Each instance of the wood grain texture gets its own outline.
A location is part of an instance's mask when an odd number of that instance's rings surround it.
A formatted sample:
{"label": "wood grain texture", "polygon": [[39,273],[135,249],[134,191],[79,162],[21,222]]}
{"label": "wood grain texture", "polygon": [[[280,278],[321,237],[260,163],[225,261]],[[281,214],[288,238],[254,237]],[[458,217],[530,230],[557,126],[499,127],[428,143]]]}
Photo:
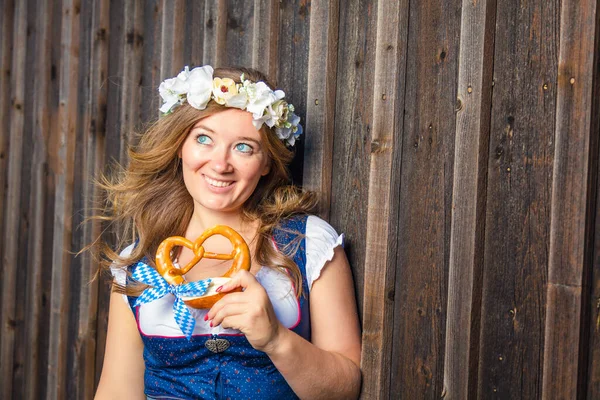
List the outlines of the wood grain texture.
{"label": "wood grain texture", "polygon": [[175,76],[183,69],[183,52],[184,50],[182,37],[185,30],[184,26],[185,18],[185,0],[174,0],[170,1],[164,1],[162,11],[161,40],[160,57],[161,61],[160,68],[161,81],[167,78]]}
{"label": "wood grain texture", "polygon": [[219,0],[218,2],[210,1],[205,1],[204,23],[203,32],[204,30],[203,53],[203,64],[218,66],[217,59],[218,37],[220,36],[219,31],[219,23],[223,17],[218,15],[221,8],[225,11],[224,7],[219,7],[222,2],[224,6],[224,0]]}
{"label": "wood grain texture", "polygon": [[27,2],[17,2],[14,7],[13,26],[12,62],[10,80],[11,93],[10,91],[9,124],[7,174],[4,205],[3,246],[2,297],[1,320],[2,335],[0,341],[0,393],[2,398],[10,398],[13,392],[14,364],[16,323],[16,292],[19,244],[19,234],[22,214],[21,205],[22,166],[25,94],[26,75],[22,66],[26,60],[27,14]]}
{"label": "wood grain texture", "polygon": [[[80,70],[89,70],[89,76],[80,76],[79,86],[81,94],[80,105],[80,118],[78,126],[78,139],[76,154],[76,164],[83,167],[75,171],[75,193],[80,193],[73,205],[76,210],[74,224],[79,227],[78,232],[73,239],[73,249],[78,250],[91,243],[101,234],[101,223],[96,220],[87,220],[99,206],[98,188],[94,184],[94,180],[104,168],[104,129],[107,88],[105,83],[108,72],[108,46],[107,33],[109,29],[109,2],[98,2],[92,7],[84,9],[82,35],[85,39],[80,50]],[[98,343],[104,344],[105,330],[97,331],[99,297],[105,294],[99,292],[98,280],[93,279],[98,266],[90,253],[86,252],[75,258],[74,265],[79,275],[79,293],[77,307],[73,307],[77,314],[77,329],[72,340],[72,348],[75,355],[70,373],[73,378],[68,380],[73,387],[70,391],[78,399],[93,399],[100,366],[96,365]],[[98,334],[102,337],[99,341]]]}
{"label": "wood grain texture", "polygon": [[[596,39],[594,54],[592,103],[592,116],[590,134],[590,162],[589,166],[590,188],[590,193],[588,199],[588,220],[589,228],[586,234],[588,241],[586,245],[586,258],[584,262],[584,278],[582,294],[588,296],[587,301],[583,302],[582,328],[584,332],[583,339],[580,344],[580,351],[582,355],[587,353],[587,361],[583,356],[580,362],[587,362],[587,366],[581,366],[579,376],[579,392],[582,398],[586,395],[587,399],[600,398],[600,216],[600,202],[598,201],[600,192],[600,126],[600,103],[600,40]],[[596,9],[596,26],[595,37],[600,38],[600,13]]]}
{"label": "wood grain texture", "polygon": [[52,28],[53,14],[58,14],[52,2],[44,2],[36,9],[35,22],[36,29],[35,38],[34,86],[33,90],[36,94],[31,105],[33,113],[32,151],[31,164],[30,213],[33,223],[29,231],[28,238],[29,267],[27,277],[27,292],[25,302],[25,340],[27,344],[25,350],[24,388],[22,399],[38,399],[44,375],[47,367],[42,364],[43,338],[47,333],[43,324],[45,311],[43,305],[44,267],[51,251],[47,251],[52,238],[48,238],[49,226],[48,221],[53,216],[47,206],[48,200],[48,141],[50,134],[50,122],[54,114],[51,106],[52,78]]}
{"label": "wood grain texture", "polygon": [[488,160],[491,92],[492,86],[493,50],[496,4],[496,0],[476,2],[464,0],[462,5],[457,101],[455,152],[452,194],[452,219],[450,235],[450,248],[447,315],[444,370],[444,383],[445,399],[459,399],[476,398],[476,388],[479,342],[479,329],[485,217],[486,172]]}
{"label": "wood grain texture", "polygon": [[306,122],[304,128],[306,132],[302,139],[304,144],[304,158],[303,187],[308,190],[312,190],[320,193],[320,217],[328,219],[330,207],[333,151],[336,84],[337,69],[339,1],[312,1],[311,6],[308,75]]}
{"label": "wood grain texture", "polygon": [[[143,61],[141,67],[141,105],[140,120],[145,122],[156,120],[159,116],[159,109],[161,105],[160,96],[157,96],[159,84],[164,79],[161,75],[162,17],[164,9],[162,0],[146,0],[143,13],[143,30],[144,32],[142,44]],[[108,30],[109,35],[113,35],[113,24],[111,18]],[[110,46],[111,50],[115,46]]]}
{"label": "wood grain texture", "polygon": [[[133,144],[134,134],[139,127],[141,112],[141,90],[143,62],[144,23],[144,8],[143,0],[125,1],[122,36],[122,49],[123,55],[121,69],[119,76],[121,80],[121,86],[120,130],[124,144]],[[120,159],[121,163],[126,163],[127,157],[127,146],[123,145],[121,149]],[[171,27],[171,20],[165,21],[167,10],[163,16],[163,27]],[[163,42],[162,51],[174,51],[176,49],[166,48]],[[167,33],[167,38],[163,37],[163,41],[174,41]],[[171,57],[164,55],[161,59],[161,64]],[[176,24],[183,19],[178,17],[174,23]],[[183,10],[175,8],[175,12],[182,12]],[[171,32],[170,28],[166,28],[167,32]],[[178,39],[182,35],[177,34]],[[166,66],[162,64],[161,68]]]}
{"label": "wood grain texture", "polygon": [[441,397],[443,393],[448,273],[452,208],[452,195],[456,117],[455,113],[461,15],[461,1],[448,1],[440,3],[410,2],[409,21],[402,154],[398,168],[401,172],[401,187],[397,197],[399,212],[395,237],[397,269],[395,283],[395,306],[391,391],[408,399],[425,399]]}
{"label": "wood grain texture", "polygon": [[[279,88],[283,88],[286,94],[286,100],[295,106],[302,123],[306,120],[308,76],[307,72],[308,68],[309,48],[310,15],[311,3],[305,0],[294,0],[292,1],[279,2],[279,19],[277,61],[276,75],[270,76],[271,81]],[[302,156],[304,152],[304,144],[302,138],[295,147],[296,155],[289,168],[291,173],[292,179],[296,184],[302,184],[303,168]]]}
{"label": "wood grain texture", "polygon": [[187,0],[186,5],[185,22],[184,26],[185,32],[183,37],[184,45],[184,53],[183,60],[185,65],[194,66],[198,66],[207,64],[203,61],[204,45],[204,24],[206,4],[211,2],[192,0]]}
{"label": "wood grain texture", "polygon": [[[252,55],[254,28],[255,13],[254,2],[238,0],[226,0],[226,22],[225,41],[222,46],[224,58],[219,59],[219,66],[252,66]],[[260,35],[261,31],[255,34]],[[246,49],[241,52],[240,49]],[[259,29],[263,27],[256,27]]]}
{"label": "wood grain texture", "polygon": [[371,155],[369,176],[368,203],[364,274],[370,278],[365,280],[364,287],[362,351],[361,364],[363,371],[362,395],[366,398],[385,398],[396,397],[398,393],[390,393],[390,377],[385,368],[391,364],[393,331],[385,328],[393,313],[394,285],[396,261],[394,247],[390,245],[390,237],[394,237],[395,224],[398,212],[394,196],[395,188],[400,186],[400,174],[394,172],[394,160],[398,159],[402,151],[402,131],[397,125],[396,111],[403,108],[403,86],[398,92],[397,77],[405,74],[407,21],[405,15],[401,16],[401,10],[407,9],[408,2],[378,2],[375,63],[375,80],[373,88],[373,128],[371,132]]}
{"label": "wood grain texture", "polygon": [[[13,0],[0,0],[0,9],[4,10],[0,15],[1,33],[0,56],[0,226],[1,232],[4,232],[5,206],[5,202],[7,194],[8,162],[8,155],[10,131],[9,119],[11,106],[11,73],[13,61],[13,45],[14,11],[15,5]],[[4,260],[4,247],[0,245],[0,259]]]}
{"label": "wood grain texture", "polygon": [[[111,171],[115,162],[120,162],[121,154],[125,154],[125,149],[121,149],[123,145],[121,126],[120,120],[121,116],[121,110],[123,102],[121,96],[122,77],[121,77],[124,55],[122,51],[115,51],[110,53],[108,60],[107,101],[105,128],[106,139],[104,151],[107,163],[105,169],[107,173]],[[110,3],[109,15],[110,21],[108,40],[109,50],[122,48],[125,35],[124,26],[125,5],[123,0],[117,0]],[[158,76],[157,80],[162,80],[161,64],[162,60],[160,56],[162,32],[161,26],[162,22],[162,8],[157,3],[154,8],[155,18],[159,21],[155,27],[152,41],[154,52],[152,53],[153,67],[151,74]],[[158,114],[157,107],[146,112],[156,118]]]}
{"label": "wood grain texture", "polygon": [[52,140],[56,142],[56,153],[51,155],[56,158],[51,162],[56,178],[56,198],[55,202],[52,265],[51,302],[49,335],[48,388],[47,397],[53,399],[63,399],[66,395],[67,343],[69,320],[70,266],[72,257],[67,251],[71,247],[73,200],[74,160],[78,103],[78,85],[80,0],[65,0],[62,4],[61,42],[61,64],[59,70],[59,89],[57,127]]}
{"label": "wood grain texture", "polygon": [[252,58],[251,67],[257,69],[264,73],[269,77],[274,77],[278,66],[277,59],[279,24],[279,2],[276,0],[254,0],[254,7],[252,36]]}
{"label": "wood grain texture", "polygon": [[592,125],[593,77],[590,73],[594,64],[597,1],[584,1],[577,3],[562,3],[560,22],[560,46],[558,62],[557,97],[554,164],[553,169],[550,236],[549,245],[548,280],[545,333],[542,399],[576,397],[580,359],[580,348],[582,301],[581,292],[583,283],[586,237],[590,234],[586,232],[588,205],[589,185],[588,167],[590,160],[590,132]]}
{"label": "wood grain texture", "polygon": [[494,62],[494,81],[489,152],[486,219],[485,226],[485,266],[483,278],[478,383],[477,398],[501,398],[522,399],[541,398],[542,372],[548,256],[556,100],[556,80],[560,1],[531,1],[519,8],[501,1],[497,5]]}
{"label": "wood grain texture", "polygon": [[352,267],[357,293],[358,308],[362,318],[363,290],[364,285],[365,245],[365,228],[367,224],[368,192],[371,149],[370,145],[372,125],[374,75],[370,72],[374,70],[377,14],[376,3],[369,1],[349,1],[340,6],[338,56],[335,121],[334,151],[332,163],[332,184],[331,188],[330,221],[335,228],[346,235],[345,251]]}
{"label": "wood grain texture", "polygon": [[[589,287],[590,299],[587,306],[588,308],[587,312],[583,314],[587,319],[587,327],[588,337],[587,343],[581,343],[587,346],[588,355],[587,366],[587,375],[583,383],[585,387],[581,389],[581,393],[585,393],[588,399],[600,398],[600,233],[600,217],[600,205],[598,198],[600,179],[597,178],[600,176],[598,157],[596,155],[596,164],[594,169],[596,172],[596,183],[595,200],[594,205],[595,207],[593,227],[594,232],[593,239],[593,247],[591,253],[591,258],[588,265],[591,265]],[[596,118],[595,128],[592,131],[592,136],[595,132],[599,132],[598,127],[600,121]],[[598,144],[596,144],[595,152],[598,153]],[[599,97],[594,95],[597,104]],[[592,109],[598,109],[597,106]],[[582,351],[586,351],[585,347]]]}

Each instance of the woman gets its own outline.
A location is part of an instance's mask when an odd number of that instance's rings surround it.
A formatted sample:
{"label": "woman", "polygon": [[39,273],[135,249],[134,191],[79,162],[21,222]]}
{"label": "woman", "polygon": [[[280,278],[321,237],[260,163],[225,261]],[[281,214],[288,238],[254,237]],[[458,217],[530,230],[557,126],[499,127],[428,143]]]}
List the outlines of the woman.
{"label": "woman", "polygon": [[[103,368],[96,399],[197,398],[317,399],[356,398],[360,390],[360,334],[350,269],[341,245],[343,240],[325,221],[308,214],[315,205],[314,194],[304,193],[290,186],[286,167],[293,155],[289,147],[302,132],[292,106],[285,101],[283,92],[266,85],[264,77],[254,70],[204,68],[187,69],[174,78],[164,81],[159,89],[164,101],[161,111],[166,114],[141,136],[139,143],[130,153],[130,164],[115,182],[105,182],[112,214],[107,218],[124,226],[120,244],[133,243],[119,254],[104,249],[114,277]],[[248,243],[252,257],[251,270],[238,272],[218,290],[226,295],[208,310],[185,309],[192,321],[191,326],[182,323],[177,307],[177,295],[168,289],[155,296],[146,296],[161,280],[143,280],[144,274],[155,274],[154,255],[164,238],[179,235],[192,241],[214,225],[228,225],[238,232]],[[205,258],[185,274],[186,281],[193,282],[224,275],[232,263]],[[226,237],[212,236],[202,245],[214,253],[229,253],[232,247]],[[186,265],[195,255],[185,246],[171,255],[178,265]]]}

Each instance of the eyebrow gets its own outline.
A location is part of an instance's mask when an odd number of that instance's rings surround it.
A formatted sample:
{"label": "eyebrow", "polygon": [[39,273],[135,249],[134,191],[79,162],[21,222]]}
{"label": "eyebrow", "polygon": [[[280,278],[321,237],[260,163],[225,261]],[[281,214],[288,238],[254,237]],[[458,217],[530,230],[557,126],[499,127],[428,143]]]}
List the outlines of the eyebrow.
{"label": "eyebrow", "polygon": [[194,130],[200,129],[208,131],[212,133],[216,133],[215,131],[204,125],[197,125],[193,127],[191,131],[196,131]]}

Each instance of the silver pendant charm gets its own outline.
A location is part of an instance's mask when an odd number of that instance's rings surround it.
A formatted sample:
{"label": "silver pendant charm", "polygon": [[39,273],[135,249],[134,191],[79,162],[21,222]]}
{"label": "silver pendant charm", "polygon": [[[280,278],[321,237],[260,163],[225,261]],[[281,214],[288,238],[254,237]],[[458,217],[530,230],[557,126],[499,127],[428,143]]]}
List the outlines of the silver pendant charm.
{"label": "silver pendant charm", "polygon": [[227,340],[222,338],[218,338],[216,339],[208,339],[205,343],[205,347],[209,350],[214,353],[218,353],[222,352],[226,350],[230,347],[230,342]]}

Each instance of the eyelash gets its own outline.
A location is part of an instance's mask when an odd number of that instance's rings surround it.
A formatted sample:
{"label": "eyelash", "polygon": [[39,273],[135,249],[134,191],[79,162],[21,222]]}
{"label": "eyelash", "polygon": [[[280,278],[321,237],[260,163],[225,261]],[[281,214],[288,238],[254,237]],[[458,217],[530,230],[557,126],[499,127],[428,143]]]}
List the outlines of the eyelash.
{"label": "eyelash", "polygon": [[[242,153],[247,154],[251,154],[254,152],[254,148],[250,145],[247,143],[242,143],[244,142],[240,143],[239,143],[234,146],[235,148]],[[248,151],[244,151],[237,149],[238,147],[239,146],[246,146],[250,149]]]}

